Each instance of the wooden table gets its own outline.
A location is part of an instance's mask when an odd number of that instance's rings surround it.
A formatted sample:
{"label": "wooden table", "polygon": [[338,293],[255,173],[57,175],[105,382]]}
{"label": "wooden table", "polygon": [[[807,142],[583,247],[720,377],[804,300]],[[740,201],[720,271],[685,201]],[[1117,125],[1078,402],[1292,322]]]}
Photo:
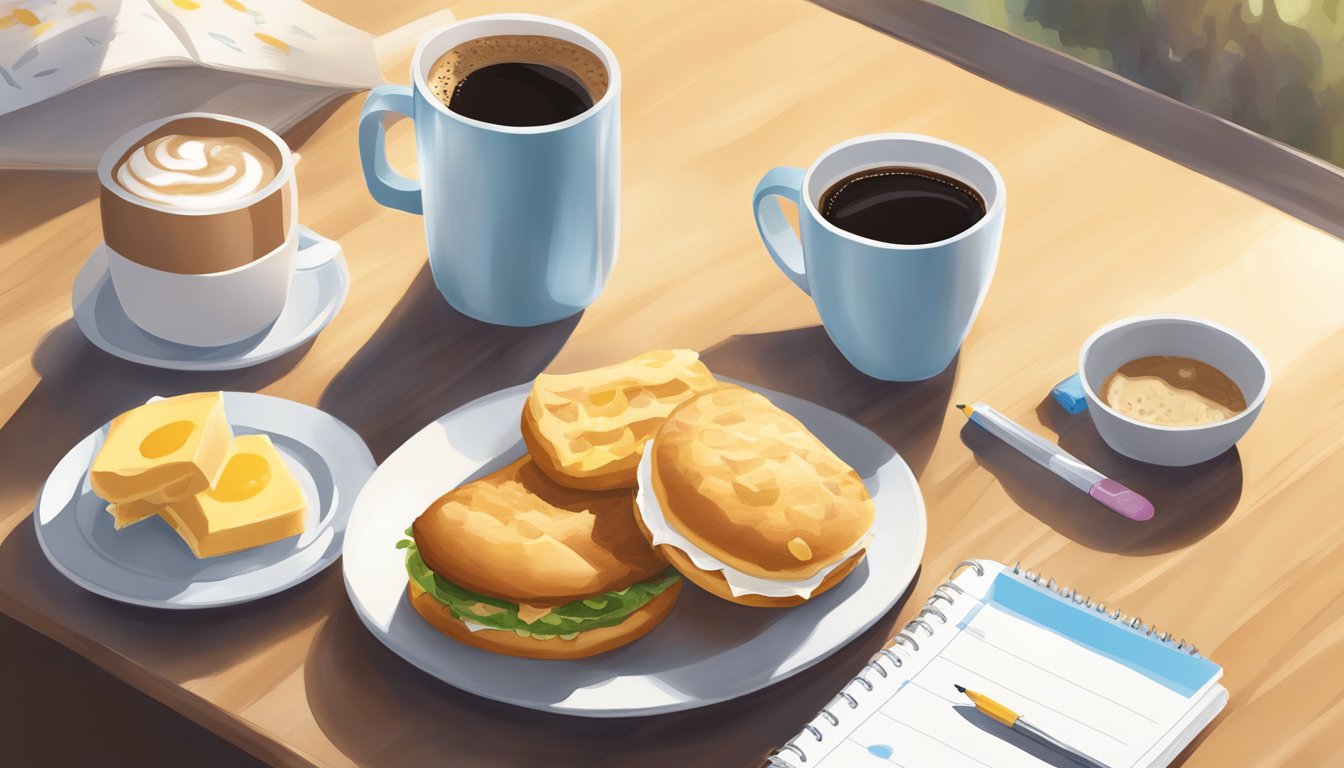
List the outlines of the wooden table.
{"label": "wooden table", "polygon": [[[1182,634],[1225,667],[1232,702],[1186,757],[1186,766],[1342,764],[1344,757],[1344,405],[1344,245],[1249,197],[804,1],[516,1],[509,7],[557,15],[593,30],[616,50],[625,75],[623,235],[620,264],[606,293],[581,317],[539,329],[488,328],[449,311],[431,285],[419,218],[379,208],[366,193],[358,168],[354,129],[362,98],[351,99],[295,130],[304,222],[343,244],[355,282],[345,310],[314,343],[277,361],[233,374],[176,374],[123,363],[91,347],[70,320],[69,294],[77,269],[99,238],[95,178],[85,174],[0,173],[0,608],[270,762],[282,764],[477,765],[748,765],[794,732],[961,559],[972,555],[1026,563]],[[259,391],[317,405],[354,426],[380,460],[426,422],[479,395],[550,370],[578,370],[665,345],[697,348],[715,370],[812,399],[861,421],[895,446],[916,471],[928,503],[929,540],[913,599],[850,647],[816,668],[747,699],[678,715],[612,722],[540,715],[464,695],[417,672],[365,633],[347,601],[337,567],[286,593],[242,607],[182,614],[127,607],[87,594],[60,577],[38,551],[30,515],[39,484],[70,446],[113,415],[154,395],[216,388]],[[1011,192],[998,277],[958,360],[944,374],[918,384],[883,384],[856,373],[827,341],[811,303],[768,263],[749,214],[748,197],[760,175],[775,164],[807,165],[822,149],[851,135],[888,130],[924,131],[969,146],[998,164]],[[1046,399],[1048,388],[1073,370],[1079,345],[1094,328],[1119,316],[1159,311],[1201,314],[1236,327],[1261,346],[1276,378],[1261,419],[1237,450],[1202,466],[1174,471],[1133,464],[1108,452],[1085,417],[1066,417]],[[950,402],[983,399],[1156,500],[1160,517],[1143,525],[1112,515],[973,430]],[[428,0],[391,4],[332,0],[313,4],[379,35],[441,8]],[[409,51],[401,46],[387,56],[389,78],[404,83]],[[499,10],[494,3],[468,0],[450,4],[459,18]],[[393,134],[394,158],[409,165],[412,140],[404,125]]]}

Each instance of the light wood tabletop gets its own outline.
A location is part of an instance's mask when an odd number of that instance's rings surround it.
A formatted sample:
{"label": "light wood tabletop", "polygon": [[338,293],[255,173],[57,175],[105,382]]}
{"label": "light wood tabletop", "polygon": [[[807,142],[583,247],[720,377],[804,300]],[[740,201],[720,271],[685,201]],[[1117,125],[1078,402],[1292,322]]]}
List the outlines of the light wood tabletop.
{"label": "light wood tabletop", "polygon": [[[624,75],[622,240],[618,268],[603,296],[580,317],[533,330],[482,326],[447,309],[428,276],[421,220],[374,204],[361,178],[354,130],[363,97],[345,99],[288,134],[304,158],[298,170],[303,223],[343,245],[354,283],[345,309],[314,342],[278,360],[236,373],[177,374],[121,362],[91,346],[70,320],[74,275],[99,239],[95,178],[90,174],[1,173],[0,181],[0,608],[270,763],[298,765],[751,765],[794,732],[918,606],[958,561],[971,556],[1020,561],[1187,638],[1225,668],[1230,705],[1183,757],[1185,766],[1344,765],[1344,394],[1344,244],[1265,204],[854,22],[799,0],[515,1],[508,8],[546,13],[588,27],[615,49]],[[742,700],[670,716],[601,722],[538,714],[468,696],[419,673],[366,633],[346,598],[338,566],[283,594],[243,606],[198,612],[163,612],[115,604],[76,588],[45,562],[30,515],[42,481],[69,447],[113,416],[153,395],[210,389],[253,390],[316,405],[352,425],[381,460],[424,424],[479,395],[552,371],[578,370],[670,345],[699,349],[713,370],[817,401],[868,426],[898,449],[918,476],[928,507],[929,537],[913,596],[861,639],[808,672]],[[1005,236],[994,284],[959,357],[945,373],[919,384],[885,383],[862,377],[829,344],[810,301],[769,263],[749,212],[749,196],[761,174],[777,164],[806,165],[826,147],[853,135],[893,130],[929,133],[973,148],[999,166],[1009,191]],[[1103,446],[1086,416],[1067,416],[1047,399],[1048,388],[1074,370],[1079,345],[1095,328],[1118,317],[1154,312],[1200,314],[1234,327],[1258,344],[1273,367],[1274,384],[1260,419],[1238,448],[1202,466],[1167,470],[1123,460]],[[983,400],[1156,501],[1157,519],[1139,524],[1112,514],[965,423],[952,402]],[[312,4],[377,35],[443,8],[441,3],[314,0]],[[406,83],[409,48],[394,45],[383,62],[390,81]],[[414,162],[411,131],[402,123],[392,133],[392,155],[402,167]],[[448,4],[459,18],[500,10],[497,3],[468,0]]]}

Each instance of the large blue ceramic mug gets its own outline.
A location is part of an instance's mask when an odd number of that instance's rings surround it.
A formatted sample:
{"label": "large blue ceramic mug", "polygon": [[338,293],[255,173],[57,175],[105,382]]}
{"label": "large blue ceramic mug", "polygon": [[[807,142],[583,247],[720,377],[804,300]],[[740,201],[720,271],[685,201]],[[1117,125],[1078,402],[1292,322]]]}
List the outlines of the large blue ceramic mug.
{"label": "large blue ceramic mug", "polygon": [[[1005,190],[1001,175],[987,160],[969,150],[935,138],[913,134],[892,133],[858,137],[830,148],[807,169],[780,166],[767,173],[756,188],[753,202],[757,224],[765,246],[780,269],[815,302],[826,332],[844,355],[857,369],[874,378],[896,381],[922,380],[940,373],[952,361],[965,338],[986,295],[996,265],[1004,220]],[[985,202],[986,214],[970,228],[950,238],[924,245],[899,245],[869,239],[838,228],[819,214],[821,197],[837,182],[857,172],[887,166],[925,169],[960,181],[977,191]],[[783,197],[797,204],[801,240],[796,236],[773,197]]]}
{"label": "large blue ceramic mug", "polygon": [[[411,63],[412,86],[382,86],[371,91],[360,118],[359,143],[366,182],[373,197],[384,206],[424,215],[431,271],[440,293],[459,312],[489,323],[516,326],[538,325],[568,317],[588,306],[604,289],[616,260],[619,207],[619,107],[621,80],[616,57],[604,43],[582,28],[557,20],[525,14],[498,14],[467,19],[427,34],[419,44]],[[513,127],[483,122],[454,113],[434,96],[427,83],[427,73],[444,53],[470,40],[501,35],[536,35],[555,38],[586,48],[598,57],[608,70],[608,91],[585,112],[561,123],[530,127]],[[413,180],[396,173],[386,161],[384,117],[389,114],[414,120],[420,180]]]}

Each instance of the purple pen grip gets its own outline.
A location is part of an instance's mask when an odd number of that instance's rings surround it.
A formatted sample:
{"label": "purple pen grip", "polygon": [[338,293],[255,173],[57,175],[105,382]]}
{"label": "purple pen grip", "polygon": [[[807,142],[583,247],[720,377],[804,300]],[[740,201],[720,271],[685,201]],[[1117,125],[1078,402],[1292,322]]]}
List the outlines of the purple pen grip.
{"label": "purple pen grip", "polygon": [[1151,520],[1155,512],[1153,505],[1146,498],[1111,479],[1105,478],[1092,485],[1088,493],[1091,497],[1112,510],[1124,516],[1137,521]]}

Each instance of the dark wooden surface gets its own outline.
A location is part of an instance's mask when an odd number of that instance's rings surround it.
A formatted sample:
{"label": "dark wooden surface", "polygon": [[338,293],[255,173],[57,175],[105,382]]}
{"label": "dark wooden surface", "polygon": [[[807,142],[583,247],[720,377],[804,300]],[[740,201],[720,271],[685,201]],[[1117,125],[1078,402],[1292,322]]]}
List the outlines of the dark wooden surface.
{"label": "dark wooden surface", "polygon": [[264,764],[208,730],[148,696],[130,688],[87,659],[7,617],[0,615],[0,653],[4,657],[0,701],[0,765],[28,768],[95,765],[188,766],[195,768],[261,768]]}

